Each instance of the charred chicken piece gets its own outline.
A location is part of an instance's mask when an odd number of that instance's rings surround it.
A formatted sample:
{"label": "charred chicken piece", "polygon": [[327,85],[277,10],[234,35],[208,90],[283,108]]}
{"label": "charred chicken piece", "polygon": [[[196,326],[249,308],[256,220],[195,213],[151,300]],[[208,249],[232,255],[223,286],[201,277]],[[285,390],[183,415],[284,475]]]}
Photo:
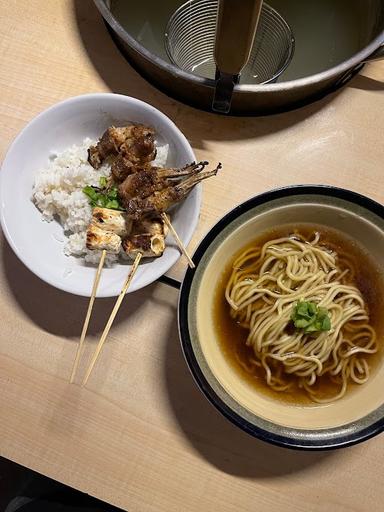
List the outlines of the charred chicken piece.
{"label": "charred chicken piece", "polygon": [[131,231],[132,223],[131,219],[128,219],[121,211],[105,208],[98,207],[94,207],[92,213],[92,223],[105,231],[109,231],[116,234],[120,236],[124,236]]}
{"label": "charred chicken piece", "polygon": [[138,219],[143,215],[150,213],[160,213],[164,212],[173,205],[183,200],[197,183],[212,176],[216,175],[221,167],[220,163],[214,170],[201,172],[197,174],[194,174],[183,181],[172,186],[169,186],[159,191],[156,191],[151,195],[143,199],[137,198],[131,199],[120,197],[121,201],[126,209],[128,215],[134,219]]}
{"label": "charred chicken piece", "polygon": [[121,183],[130,175],[137,172],[147,170],[151,168],[151,163],[147,163],[139,166],[133,163],[123,154],[119,154],[115,159],[112,164],[111,168],[111,172],[113,179],[116,183]]}
{"label": "charred chicken piece", "polygon": [[101,228],[95,224],[91,223],[88,227],[86,235],[86,247],[91,250],[102,250],[104,249],[108,252],[117,254],[120,250],[121,244],[121,237],[115,233],[110,231],[106,231]]}
{"label": "charred chicken piece", "polygon": [[162,190],[179,182],[181,178],[185,178],[187,176],[191,176],[200,172],[204,169],[208,162],[201,162],[197,164],[193,163],[181,169],[163,169],[154,167],[147,170],[140,170],[126,177],[125,181],[119,187],[119,197],[126,202],[134,198],[142,199],[151,195],[155,192]]}
{"label": "charred chicken piece", "polygon": [[105,159],[110,155],[117,155],[120,147],[125,140],[127,130],[130,130],[130,127],[116,127],[112,126],[106,130],[96,145],[92,146],[88,149],[88,161],[96,170],[100,167]]}
{"label": "charred chicken piece", "polygon": [[130,161],[135,165],[141,165],[153,161],[156,157],[156,151],[154,135],[154,130],[148,127],[141,125],[134,125],[132,128],[130,133],[120,147],[120,152]]}
{"label": "charred chicken piece", "polygon": [[[149,171],[153,169],[158,169],[160,168],[152,167],[150,162],[139,165],[132,163],[125,155],[121,154],[116,157],[112,165],[111,171],[114,181],[118,183],[124,182],[126,178],[135,173],[141,171]],[[185,176],[190,174],[193,166],[203,166],[199,169],[195,169],[197,173],[204,168],[204,166],[208,164],[208,162],[201,162],[197,164],[193,162],[180,169],[172,168],[168,169],[170,176],[174,177]]]}
{"label": "charred chicken piece", "polygon": [[155,214],[156,215],[143,215],[140,219],[133,221],[132,226],[131,234],[140,234],[147,233],[153,235],[162,235],[166,237],[168,233],[168,228],[164,222],[161,217]]}
{"label": "charred chicken piece", "polygon": [[127,235],[131,231],[132,225],[132,220],[127,218],[125,214],[119,211],[106,208],[94,207],[92,211],[92,219],[86,234],[86,245],[89,250],[100,250],[104,249],[109,252],[117,254],[120,250],[121,246],[121,236]]}
{"label": "charred chicken piece", "polygon": [[133,164],[147,163],[154,159],[156,155],[156,151],[154,139],[154,132],[151,128],[141,125],[129,125],[124,127],[111,127],[106,130],[99,141],[95,146],[91,146],[88,150],[88,161],[95,169],[99,168],[107,157],[111,155],[115,156],[122,152]]}
{"label": "charred chicken piece", "polygon": [[144,257],[158,257],[162,255],[165,249],[165,238],[167,234],[167,229],[160,217],[143,216],[145,217],[133,222],[131,234],[123,241],[123,248],[131,259],[135,259],[138,252],[142,253]]}
{"label": "charred chicken piece", "polygon": [[143,257],[160,257],[163,253],[165,249],[165,237],[162,235],[141,234],[137,235],[132,235],[127,238],[123,241],[123,248],[126,253],[131,259],[135,259],[138,253],[141,252]]}

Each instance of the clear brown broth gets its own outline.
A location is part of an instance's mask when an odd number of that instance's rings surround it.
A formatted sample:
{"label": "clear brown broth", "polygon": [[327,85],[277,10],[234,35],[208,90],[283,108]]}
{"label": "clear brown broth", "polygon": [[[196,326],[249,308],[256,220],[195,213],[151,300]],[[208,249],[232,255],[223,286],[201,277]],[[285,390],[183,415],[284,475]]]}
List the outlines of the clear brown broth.
{"label": "clear brown broth", "polygon": [[[377,333],[379,344],[379,349],[377,353],[367,357],[372,375],[382,358],[383,350],[382,344],[383,330],[384,285],[382,271],[378,265],[359,243],[336,230],[320,225],[304,224],[287,225],[265,232],[251,243],[239,250],[221,274],[216,287],[214,301],[214,322],[218,335],[220,347],[226,358],[241,378],[245,380],[253,386],[255,390],[277,400],[299,405],[315,405],[304,391],[296,385],[296,377],[289,377],[295,385],[292,392],[277,392],[270,388],[265,381],[265,375],[263,369],[256,369],[254,374],[250,374],[240,365],[235,353],[245,363],[254,356],[253,349],[246,345],[248,330],[238,325],[230,315],[230,308],[225,299],[225,289],[232,270],[232,264],[241,252],[251,247],[260,247],[269,240],[298,233],[308,238],[315,232],[320,232],[320,243],[326,247],[331,247],[340,256],[347,255],[355,271],[355,278],[351,283],[359,289],[365,299],[370,317],[370,323]],[[318,380],[316,390],[320,397],[325,398],[335,396],[340,388],[325,375]],[[348,393],[360,386],[351,382],[348,387]]]}

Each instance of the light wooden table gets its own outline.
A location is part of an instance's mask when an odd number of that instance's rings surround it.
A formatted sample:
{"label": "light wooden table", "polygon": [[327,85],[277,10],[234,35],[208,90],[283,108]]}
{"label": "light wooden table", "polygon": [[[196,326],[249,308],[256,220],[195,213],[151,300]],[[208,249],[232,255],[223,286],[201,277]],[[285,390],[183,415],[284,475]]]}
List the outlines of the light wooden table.
{"label": "light wooden table", "polygon": [[[383,435],[356,447],[329,453],[293,452],[264,444],[238,430],[214,410],[196,388],[181,354],[176,325],[177,291],[157,283],[128,297],[113,328],[111,335],[86,389],[69,385],[67,380],[88,301],[56,290],[36,278],[19,262],[1,236],[0,319],[0,455],[133,512],[258,511],[333,512],[382,510],[384,497],[383,477],[384,441]],[[130,68],[113,45],[91,0],[1,0],[0,5],[0,153],[2,157],[13,138],[32,117],[56,101],[82,93],[111,90],[146,100],[170,116],[189,139],[199,158],[224,162],[223,176],[204,184],[204,200],[199,225],[191,249],[225,211],[254,194],[278,186],[296,183],[325,183],[349,187],[384,203],[383,167],[384,155],[384,63],[374,63],[340,93],[300,110],[269,118],[225,118],[197,111],[179,103],[158,92]],[[99,299],[90,331],[93,347],[113,302]],[[172,272],[175,277],[182,276],[183,264],[179,263]]]}

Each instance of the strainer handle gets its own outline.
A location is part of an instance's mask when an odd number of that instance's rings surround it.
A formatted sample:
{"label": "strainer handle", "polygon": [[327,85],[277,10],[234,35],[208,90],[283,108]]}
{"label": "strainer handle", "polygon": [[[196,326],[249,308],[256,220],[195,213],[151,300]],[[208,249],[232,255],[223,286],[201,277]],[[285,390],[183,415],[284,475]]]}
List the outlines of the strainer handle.
{"label": "strainer handle", "polygon": [[217,68],[215,93],[212,105],[212,109],[217,112],[229,113],[233,91],[234,86],[238,83],[240,72],[248,62],[252,48],[263,2],[263,0],[219,0],[214,56]]}
{"label": "strainer handle", "polygon": [[247,63],[249,59],[253,44],[263,2],[263,0],[219,0],[214,56],[217,67],[220,72],[232,75],[238,75]]}

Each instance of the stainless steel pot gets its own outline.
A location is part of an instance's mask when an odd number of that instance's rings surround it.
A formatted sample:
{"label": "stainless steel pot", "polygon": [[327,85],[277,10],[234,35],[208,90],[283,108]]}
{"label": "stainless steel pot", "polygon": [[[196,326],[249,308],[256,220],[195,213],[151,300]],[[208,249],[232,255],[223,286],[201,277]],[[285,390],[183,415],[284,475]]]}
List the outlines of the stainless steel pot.
{"label": "stainless steel pot", "polygon": [[[296,79],[266,85],[240,84],[235,87],[230,114],[243,115],[263,115],[293,109],[315,100],[344,85],[359,71],[366,62],[384,57],[384,2],[379,0],[355,0],[361,9],[365,9],[369,12],[359,27],[360,38],[364,46],[354,54],[326,70]],[[111,10],[110,0],[93,0],[104,18],[116,43],[132,65],[149,81],[172,97],[204,110],[211,110],[215,84],[214,80],[203,78],[184,71],[167,61],[165,57],[157,55],[126,30]],[[135,16],[137,3],[132,0],[125,0],[126,7],[131,6],[131,15]],[[151,10],[150,2],[146,2],[146,9]],[[308,19],[303,21],[310,24],[312,20]],[[301,16],[305,16],[304,9]],[[346,11],[346,24],[348,20]]]}

